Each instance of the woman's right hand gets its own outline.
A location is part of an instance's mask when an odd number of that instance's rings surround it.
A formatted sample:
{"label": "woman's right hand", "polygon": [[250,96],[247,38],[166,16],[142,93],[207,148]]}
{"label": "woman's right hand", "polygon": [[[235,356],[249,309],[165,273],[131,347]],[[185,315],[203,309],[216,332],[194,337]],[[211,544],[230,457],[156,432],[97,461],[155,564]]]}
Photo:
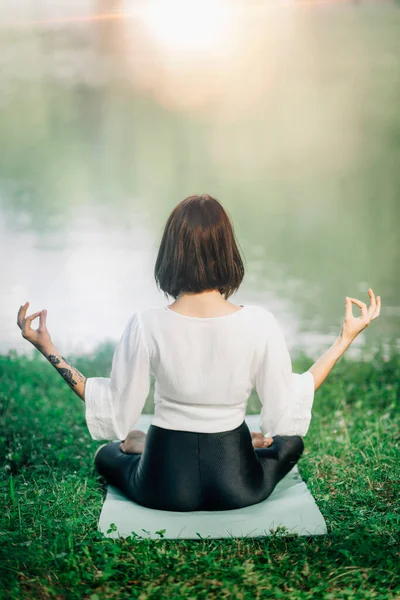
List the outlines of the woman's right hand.
{"label": "woman's right hand", "polygon": [[[17,316],[17,324],[21,330],[21,335],[39,350],[46,348],[50,348],[52,345],[52,341],[48,330],[46,321],[47,317],[47,309],[42,310],[27,317],[26,313],[30,303],[28,302],[20,306]],[[37,317],[40,317],[38,329],[32,329],[31,326],[33,322]]]}
{"label": "woman's right hand", "polygon": [[[370,304],[369,308],[365,303],[353,298],[346,297],[346,312],[340,335],[346,342],[352,342],[359,333],[363,330],[374,320],[379,316],[381,308],[381,297],[379,296],[375,297],[373,290],[369,288],[368,293],[370,297]],[[354,317],[352,310],[352,304],[357,305],[361,310],[361,317]]]}

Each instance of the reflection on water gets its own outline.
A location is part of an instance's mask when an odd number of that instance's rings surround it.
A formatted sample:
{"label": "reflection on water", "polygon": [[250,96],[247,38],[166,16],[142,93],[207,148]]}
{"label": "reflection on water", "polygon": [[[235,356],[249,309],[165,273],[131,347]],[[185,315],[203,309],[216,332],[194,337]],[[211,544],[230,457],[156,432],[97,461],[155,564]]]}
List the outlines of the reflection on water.
{"label": "reflection on water", "polygon": [[[269,2],[224,15],[226,30],[203,52],[194,44],[184,53],[176,36],[165,35],[138,15],[113,20],[9,25],[1,28],[0,133],[0,227],[1,273],[3,285],[0,352],[10,348],[29,350],[14,321],[19,306],[29,299],[33,312],[47,307],[50,332],[63,352],[88,350],[107,338],[117,340],[133,310],[172,302],[157,291],[153,278],[153,267],[164,223],[175,204],[189,194],[206,192],[217,197],[231,215],[247,268],[245,281],[231,302],[263,305],[278,316],[291,347],[301,346],[314,355],[337,335],[343,316],[345,294],[366,300],[369,285],[384,298],[383,316],[367,331],[369,341],[399,335],[398,277],[399,251],[399,165],[400,9],[393,4],[365,3],[327,6],[291,5],[272,10]],[[75,14],[69,5],[68,13],[44,7],[39,15],[29,14],[26,18],[56,17],[90,13],[90,6]],[[116,4],[102,1],[92,11],[111,12]]]}

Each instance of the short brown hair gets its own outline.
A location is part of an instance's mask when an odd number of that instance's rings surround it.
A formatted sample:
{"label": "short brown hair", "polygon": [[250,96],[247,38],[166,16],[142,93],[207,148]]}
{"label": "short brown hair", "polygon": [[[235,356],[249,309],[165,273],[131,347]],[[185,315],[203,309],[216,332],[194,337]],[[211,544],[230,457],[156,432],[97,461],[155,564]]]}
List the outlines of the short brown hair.
{"label": "short brown hair", "polygon": [[226,299],[238,289],[244,277],[244,266],[239,252],[230,218],[218,200],[206,194],[188,196],[173,209],[165,225],[154,269],[154,275],[158,289],[175,298],[182,292],[198,293],[217,288]]}

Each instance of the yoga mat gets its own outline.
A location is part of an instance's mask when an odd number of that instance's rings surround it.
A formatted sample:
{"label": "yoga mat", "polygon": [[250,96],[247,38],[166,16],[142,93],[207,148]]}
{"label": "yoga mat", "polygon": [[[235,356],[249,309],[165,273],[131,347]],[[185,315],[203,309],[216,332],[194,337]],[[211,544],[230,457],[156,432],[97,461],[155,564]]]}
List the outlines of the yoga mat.
{"label": "yoga mat", "polygon": [[[300,475],[296,464],[291,471],[279,482],[270,496],[262,502],[245,508],[223,511],[204,511],[180,512],[156,510],[141,506],[130,500],[112,485],[108,486],[106,498],[101,511],[98,528],[107,538],[129,537],[133,533],[142,538],[187,539],[214,539],[234,537],[243,538],[261,537],[271,535],[323,535],[327,533],[326,523],[314,499]],[[260,415],[248,415],[245,419],[251,431],[259,431]],[[135,429],[147,431],[152,419],[152,415],[142,415]]]}

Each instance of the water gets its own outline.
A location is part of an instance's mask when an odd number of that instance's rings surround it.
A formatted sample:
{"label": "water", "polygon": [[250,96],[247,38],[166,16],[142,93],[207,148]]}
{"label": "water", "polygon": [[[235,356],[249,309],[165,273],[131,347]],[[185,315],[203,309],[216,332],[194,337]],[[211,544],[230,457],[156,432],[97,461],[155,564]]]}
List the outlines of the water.
{"label": "water", "polygon": [[116,3],[42,3],[36,9],[10,8],[2,13],[0,101],[0,227],[1,277],[0,350],[31,351],[16,324],[17,309],[28,299],[31,313],[47,307],[50,334],[62,353],[88,351],[104,340],[118,340],[133,310],[172,303],[157,290],[152,272],[163,227],[174,205],[191,193],[208,193],[218,198],[231,216],[245,260],[246,275],[239,292],[229,300],[238,304],[259,304],[274,312],[282,326],[291,349],[301,347],[314,357],[331,343],[340,331],[346,294],[367,301],[368,286],[383,297],[382,316],[355,340],[355,350],[366,338],[372,343],[400,335],[399,277],[400,91],[400,6],[387,2],[320,5],[260,2],[234,14],[224,14],[189,39],[156,20],[149,21],[139,13],[123,19],[71,20],[75,16],[113,12]]}

